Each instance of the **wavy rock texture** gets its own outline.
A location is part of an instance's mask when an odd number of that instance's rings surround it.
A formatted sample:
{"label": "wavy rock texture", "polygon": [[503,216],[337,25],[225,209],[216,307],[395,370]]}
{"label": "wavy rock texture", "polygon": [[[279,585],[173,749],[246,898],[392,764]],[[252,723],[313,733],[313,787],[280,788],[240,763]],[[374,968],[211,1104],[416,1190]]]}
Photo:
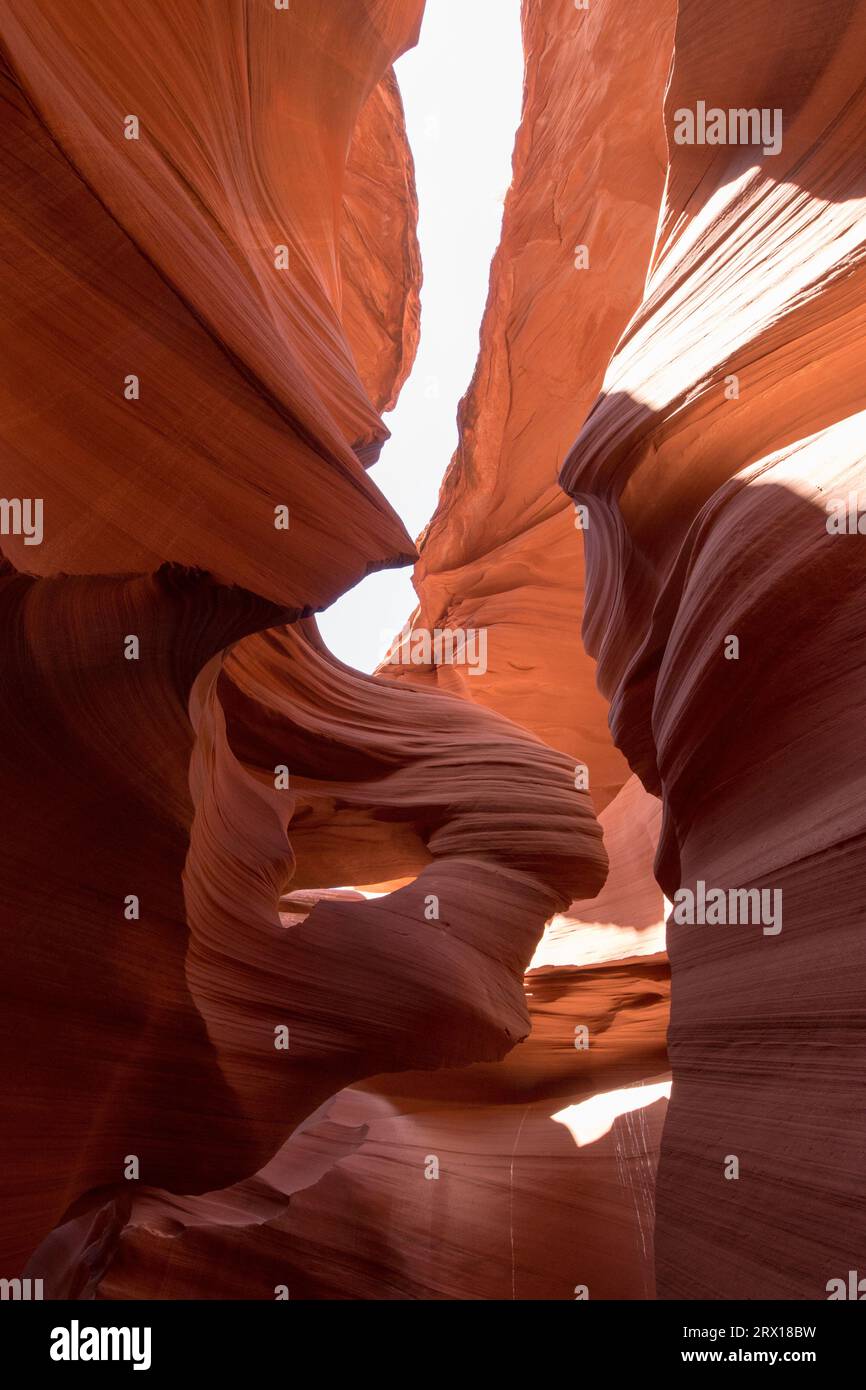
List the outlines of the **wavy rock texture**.
{"label": "wavy rock texture", "polygon": [[549,925],[532,964],[575,965],[617,960],[630,955],[653,955],[665,952],[664,908],[662,894],[652,874],[661,821],[661,802],[644,790],[638,778],[632,776],[599,818],[611,867],[603,889],[592,900],[574,901],[565,913],[557,915]]}
{"label": "wavy rock texture", "polygon": [[[360,350],[376,350],[366,376],[376,400],[388,401],[413,354],[417,331],[417,249],[410,234],[415,199],[401,194],[412,178],[393,85],[365,106],[390,60],[417,35],[422,0],[315,3],[288,12],[229,0],[198,0],[180,12],[152,3],[135,23],[124,3],[3,2],[0,17],[8,71],[4,81],[3,164],[11,194],[3,214],[6,390],[15,446],[3,484],[45,499],[45,540],[38,548],[9,537],[8,558],[19,568],[38,574],[151,572],[164,561],[197,567],[296,610],[322,607],[370,570],[413,555],[403,528],[364,474],[387,434],[362,382],[340,320],[339,247],[366,267],[348,276],[348,316]],[[387,332],[366,323],[382,301],[400,306]],[[274,528],[276,506],[290,507],[291,531]],[[365,108],[348,178],[345,167],[352,131]],[[127,375],[139,377],[140,399],[125,399]],[[343,192],[360,210],[339,221]],[[125,117],[139,122],[139,139],[125,139]],[[371,226],[378,230],[373,268],[367,269]],[[276,268],[281,247],[289,268]]]}
{"label": "wavy rock texture", "polygon": [[[10,996],[5,1042],[22,1059],[5,1171],[18,1173],[4,1246],[4,1268],[14,1267],[82,1196],[118,1181],[126,1153],[139,1154],[143,1179],[183,1191],[241,1177],[266,1160],[322,1093],[372,1068],[497,1055],[526,1028],[519,976],[547,915],[603,876],[603,855],[586,799],[574,793],[568,759],[538,756],[521,733],[464,715],[488,753],[490,801],[511,799],[509,777],[536,788],[537,843],[523,846],[528,871],[496,865],[514,829],[487,834],[455,786],[396,789],[395,835],[412,838],[408,861],[447,891],[479,859],[473,892],[495,905],[504,940],[498,964],[492,922],[430,930],[455,1031],[431,1037],[427,1024],[438,997],[404,983],[404,1008],[333,1037],[321,1016],[295,1029],[291,1068],[274,1049],[274,1026],[293,1012],[284,984],[320,973],[280,925],[278,902],[292,865],[285,829],[295,797],[274,792],[274,769],[246,773],[227,744],[225,704],[245,699],[219,671],[219,654],[240,635],[327,601],[372,567],[402,560],[412,546],[358,463],[386,433],[362,385],[338,313],[337,236],[347,263],[347,318],[376,403],[393,398],[417,340],[418,269],[411,170],[395,88],[383,69],[416,34],[420,5],[310,6],[298,17],[235,4],[194,6],[181,31],[160,6],[132,37],[126,6],[2,6],[7,63],[3,139],[10,180],[7,342],[15,413],[7,416],[4,491],[45,497],[46,543],[37,549],[8,537],[9,557],[44,577],[8,574],[4,701],[11,744],[6,795],[20,816],[5,872],[17,884],[4,943]],[[354,905],[360,973],[375,974],[362,937],[369,921],[383,957],[407,952],[400,905],[413,917],[420,889],[389,904]],[[345,936],[339,907],[325,907],[320,943]],[[290,244],[290,277],[272,263],[278,234]],[[123,373],[135,366],[141,399],[124,399]],[[467,779],[441,749],[437,778]],[[140,140],[123,140],[123,112],[140,117]],[[274,528],[273,505],[291,504],[290,532]],[[127,894],[140,897],[140,925],[123,919]],[[309,1046],[308,1081],[285,1086]],[[240,743],[266,740],[231,714]],[[324,777],[339,734],[321,734]],[[141,644],[138,663],[123,660],[127,633]],[[390,699],[414,718],[419,701],[394,692]],[[362,751],[344,778],[377,764]],[[42,1020],[49,1013],[63,1039],[62,1055]],[[52,1153],[43,1143],[48,1115],[58,1139]],[[342,165],[360,111],[347,181]],[[463,707],[448,722],[448,744],[459,731]],[[194,81],[193,47],[209,78]],[[374,929],[391,914],[394,941]],[[397,772],[402,756],[393,745],[385,761]],[[52,781],[51,814],[37,801]],[[289,122],[287,86],[299,106]],[[381,306],[398,306],[383,329]],[[51,845],[51,877],[40,866]]]}
{"label": "wavy rock texture", "polygon": [[[417,36],[421,0],[316,0],[285,13],[233,0],[188,4],[182,17],[155,3],[132,25],[126,4],[0,1],[3,47],[2,164],[13,196],[5,210],[4,349],[8,363],[2,486],[7,495],[44,498],[44,544],[4,536],[2,705],[8,745],[3,789],[17,822],[4,842],[3,1045],[11,1089],[0,1157],[8,1185],[0,1241],[3,1273],[38,1272],[50,1297],[167,1294],[165,1234],[190,1296],[214,1296],[209,1248],[240,1235],[239,1278],[248,1296],[271,1296],[276,1282],[258,1244],[275,1245],[320,1296],[377,1296],[369,1269],[344,1270],[348,1210],[329,1216],[329,1193],[318,1194],[305,1227],[283,1226],[291,1194],[317,1188],[336,1163],[361,1153],[358,1125],[330,1119],[331,1098],[349,1083],[387,1072],[482,1065],[483,1133],[455,1140],[464,1205],[472,1202],[474,1155],[487,1155],[491,1200],[478,1235],[495,1244],[504,1183],[515,1198],[511,1084],[495,1065],[531,1028],[522,978],[547,921],[602,887],[607,862],[589,796],[574,789],[574,758],[499,714],[448,694],[357,675],[333,661],[307,618],[372,569],[411,558],[409,537],[364,473],[387,435],[377,411],[394,400],[417,344],[419,271],[411,168],[390,63]],[[663,1068],[664,967],[640,962],[634,969],[542,975],[542,1054],[570,1047],[569,1066],[534,1063],[525,1081],[546,1130],[549,1100],[627,1083]],[[594,1181],[623,1228],[615,1251],[601,1227],[594,1238],[597,1279],[639,1297],[647,1288],[646,1195],[659,1135],[654,1118],[586,1178],[560,1165],[589,1212]],[[608,1028],[646,1017],[632,1055],[595,1055],[578,1082],[568,990],[587,995],[582,1011]],[[408,1269],[400,1296],[426,1286],[452,1297],[502,1287],[498,1265],[486,1286],[471,1283],[464,1258],[442,1272]],[[368,1153],[361,1176],[372,1239],[383,1241],[381,1177]],[[423,1174],[389,1259],[399,1272],[426,1202]],[[322,888],[398,878],[407,882],[379,898]],[[456,1122],[445,1071],[436,1134]],[[528,1278],[571,1293],[565,1266]],[[408,1152],[430,1129],[407,1121],[400,1134]],[[544,1238],[523,1201],[522,1220],[539,1252]],[[507,1274],[518,1297],[513,1225]],[[279,507],[290,509],[289,531],[274,526]],[[558,1124],[559,1157],[574,1146]]]}
{"label": "wavy rock texture", "polygon": [[[588,765],[594,805],[602,810],[629,775],[607,729],[607,707],[595,688],[594,666],[579,642],[583,593],[583,540],[556,474],[593,401],[617,338],[640,299],[664,181],[665,155],[662,98],[669,65],[674,1],[641,0],[626,7],[599,0],[582,13],[568,0],[526,0],[522,8],[527,80],[500,245],[494,260],[475,376],[459,410],[460,444],[445,478],[437,511],[420,539],[421,558],[414,575],[419,601],[412,628],[486,629],[488,636],[488,672],[469,677],[457,666],[432,667],[425,679],[508,715]],[[417,681],[423,667],[384,667],[398,679]],[[578,247],[589,245],[589,269],[576,269]]]}
{"label": "wavy rock texture", "polygon": [[[866,5],[854,0],[813,7],[737,0],[720,12],[704,0],[680,0],[666,112],[670,159],[663,209],[645,297],[610,363],[602,391],[562,474],[568,492],[589,507],[585,636],[611,709],[613,734],[633,769],[665,805],[657,872],[669,898],[682,886],[767,887],[783,893],[783,931],[766,937],[758,926],[670,926],[673,1091],[659,1167],[656,1232],[659,1292],[662,1297],[825,1298],[827,1282],[859,1264],[866,1235],[860,1193],[865,1142],[862,1064],[864,950],[859,888],[864,849],[862,688],[865,615],[863,537],[828,533],[828,505],[866,488],[864,480],[864,224],[866,104],[861,57],[866,39]],[[785,125],[781,153],[768,155],[753,147],[678,145],[676,112],[702,100],[712,107],[781,109]],[[731,1155],[739,1158],[739,1179],[723,1176]],[[739,659],[724,658],[730,636],[739,638]]]}
{"label": "wavy rock texture", "polygon": [[[418,37],[423,0],[309,0],[286,11],[238,0],[129,7],[117,0],[0,0],[4,265],[2,491],[45,500],[44,543],[3,535],[2,790],[15,820],[2,845],[5,1118],[0,1273],[40,1275],[51,1297],[202,1297],[459,1298],[687,1297],[816,1298],[862,1256],[861,964],[863,536],[830,534],[826,507],[864,488],[864,0],[773,6],[763,0],[652,5],[525,0],[525,107],[474,380],[460,412],[461,442],[421,548],[412,628],[485,628],[489,673],[463,681],[459,667],[351,672],[325,650],[311,616],[373,569],[414,559],[412,542],[365,472],[388,436],[379,413],[394,402],[418,344],[420,274],[412,167],[391,62]],[[666,1121],[668,970],[653,860],[666,895],[697,884],[782,890],[784,928],[671,926],[673,1093]],[[676,143],[677,111],[698,105],[782,110],[783,149]],[[561,482],[590,518],[581,534],[554,474],[576,434]],[[575,762],[589,765],[591,793],[575,790]]]}
{"label": "wavy rock texture", "polygon": [[[342,1091],[329,1114],[329,1170],[315,1178],[276,1175],[296,1145],[311,1148],[310,1167],[324,1141],[316,1134],[292,1140],[270,1167],[283,1207],[280,1216],[259,1197],[259,1210],[270,1218],[252,1228],[250,1195],[244,1194],[244,1230],[224,1199],[186,1216],[191,1224],[171,1241],[159,1236],[146,1209],[134,1213],[121,1238],[116,1257],[100,1288],[103,1296],[272,1298],[278,1285],[287,1286],[292,1298],[416,1299],[573,1299],[576,1285],[585,1283],[598,1297],[643,1298],[652,1296],[653,1176],[665,1106],[664,1087],[636,1088],[627,1093],[641,1102],[634,1113],[574,1115],[556,1122],[562,1103],[545,1098],[472,1107],[458,1100]],[[424,1180],[432,1157],[440,1164],[438,1181]]]}
{"label": "wavy rock texture", "polygon": [[[674,5],[622,8],[602,3],[582,14],[564,0],[528,1],[522,8],[527,67],[523,110],[474,379],[459,411],[460,445],[445,477],[438,509],[422,537],[414,579],[420,605],[397,644],[411,648],[414,633],[446,628],[486,630],[489,670],[470,676],[458,665],[383,664],[379,673],[403,687],[440,688],[506,714],[586,766],[611,865],[607,884],[595,901],[577,900],[552,919],[526,980],[533,1035],[483,1081],[495,1095],[497,1074],[532,1077],[529,1099],[516,1083],[485,1116],[482,1086],[448,1079],[447,1148],[453,1173],[461,1103],[473,1105],[463,1124],[466,1165],[486,1134],[486,1182],[492,1154],[500,1154],[502,1187],[511,1192],[509,1146],[519,1131],[517,1151],[532,1154],[537,1192],[516,1197],[537,1224],[537,1262],[512,1268],[500,1245],[510,1222],[494,1192],[482,1205],[477,1186],[460,1210],[462,1224],[489,1225],[488,1264],[468,1282],[431,1275],[416,1230],[401,1248],[401,1267],[435,1296],[568,1298],[582,1276],[562,1247],[561,1219],[544,1213],[539,1193],[595,1254],[583,1272],[592,1297],[653,1297],[652,1215],[653,1174],[664,1099],[647,1101],[653,1138],[641,1142],[642,1179],[620,1164],[622,1128],[632,1124],[624,1099],[602,1099],[618,1089],[665,1078],[667,1002],[662,895],[651,873],[661,806],[629,773],[607,730],[607,706],[596,692],[594,666],[579,642],[583,592],[582,536],[557,481],[558,465],[590,407],[615,341],[640,297],[663,188],[665,157],[663,98],[673,34]],[[613,1146],[591,1149],[594,1177],[570,1172],[561,1126],[550,1123],[554,1096],[562,1110],[591,1103],[594,1095],[620,1114]],[[582,1065],[588,1055],[574,1051],[574,1029],[583,1021],[590,1029],[590,1054],[614,1068],[610,1074]],[[423,1199],[411,1166],[400,1189],[400,1211]],[[607,1006],[584,1017],[582,1001],[603,982]],[[590,269],[576,269],[576,247],[590,243]],[[550,1009],[559,1040],[546,1045]],[[427,1116],[430,1150],[437,1149],[432,1115]]]}

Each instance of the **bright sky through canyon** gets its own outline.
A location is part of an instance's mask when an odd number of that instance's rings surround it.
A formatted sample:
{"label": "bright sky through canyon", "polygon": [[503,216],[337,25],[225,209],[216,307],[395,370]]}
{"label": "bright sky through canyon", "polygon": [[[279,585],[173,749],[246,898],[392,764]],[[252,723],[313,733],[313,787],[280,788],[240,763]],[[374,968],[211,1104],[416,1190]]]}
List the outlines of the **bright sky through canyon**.
{"label": "bright sky through canyon", "polygon": [[[489,266],[499,238],[504,198],[511,179],[511,158],[522,98],[523,60],[518,0],[429,0],[418,46],[396,63],[416,172],[419,203],[419,238],[423,263],[421,338],[417,359],[394,412],[385,418],[392,435],[371,475],[415,538],[434,512],[441,480],[457,444],[456,410],[472,378],[488,284]],[[322,635],[336,656],[360,670],[372,671],[416,604],[410,568],[373,574],[318,617]],[[478,70],[484,70],[484,87],[478,87]]]}

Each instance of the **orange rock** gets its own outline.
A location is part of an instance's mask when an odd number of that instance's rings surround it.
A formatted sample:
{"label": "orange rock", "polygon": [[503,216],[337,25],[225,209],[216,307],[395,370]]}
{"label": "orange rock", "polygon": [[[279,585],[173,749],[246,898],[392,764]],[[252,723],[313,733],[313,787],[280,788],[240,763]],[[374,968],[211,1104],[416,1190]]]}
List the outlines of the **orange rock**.
{"label": "orange rock", "polygon": [[[602,391],[563,471],[563,484],[589,511],[585,636],[611,707],[613,733],[633,768],[665,804],[657,870],[668,897],[700,880],[723,889],[762,886],[784,894],[783,930],[769,938],[757,927],[669,925],[673,1012],[670,1042],[674,1087],[659,1167],[657,1242],[659,1290],[663,1297],[824,1299],[828,1280],[856,1267],[866,1234],[860,1204],[864,1134],[860,1057],[864,951],[857,892],[863,823],[861,687],[866,615],[861,538],[828,531],[828,504],[866,487],[863,437],[866,288],[862,195],[866,94],[859,57],[866,39],[866,4],[830,3],[815,28],[811,7],[737,0],[725,7],[724,23],[705,0],[680,5],[666,111],[670,160],[662,217],[643,302],[610,362]],[[700,102],[721,111],[752,109],[782,116],[781,146],[679,144],[675,132]],[[725,1175],[732,1155],[740,1164],[738,1180]]]}
{"label": "orange rock", "polygon": [[[412,543],[363,470],[387,435],[377,411],[395,397],[417,344],[418,260],[412,170],[389,64],[417,36],[421,0],[320,0],[288,11],[194,0],[181,17],[157,3],[135,24],[123,3],[0,0],[5,63],[0,153],[14,195],[4,212],[7,412],[4,490],[44,502],[43,544],[8,535],[0,591],[4,613],[4,796],[19,822],[3,848],[11,921],[1,940],[11,999],[0,1035],[17,1078],[13,1117],[0,1154],[10,1197],[0,1235],[3,1271],[38,1268],[51,1294],[95,1292],[141,1202],[162,1231],[184,1229],[185,1194],[205,1193],[204,1210],[251,1227],[275,1206],[256,1179],[294,1129],[346,1084],[378,1073],[496,1062],[530,1031],[522,978],[547,918],[602,886],[607,863],[589,796],[574,787],[574,758],[498,714],[463,700],[352,673],[328,656],[306,616],[372,569],[411,558]],[[380,899],[322,893],[310,911],[292,913],[289,891],[410,878]]]}
{"label": "orange rock", "polygon": [[[404,562],[414,553],[401,524],[363,472],[388,434],[361,380],[341,322],[339,255],[363,259],[369,306],[359,302],[358,271],[349,276],[350,325],[357,351],[377,361],[367,367],[374,396],[387,403],[406,371],[417,341],[417,265],[411,168],[393,83],[368,101],[393,57],[416,38],[422,0],[316,0],[290,11],[190,0],[181,19],[168,6],[149,5],[146,23],[134,20],[124,0],[2,2],[0,18],[8,64],[2,158],[16,195],[4,206],[5,418],[16,439],[1,480],[8,495],[44,498],[45,542],[30,549],[11,537],[7,555],[21,569],[38,574],[152,571],[165,561],[201,568],[298,611],[324,606],[370,570]],[[388,329],[364,328],[365,314],[378,313],[382,297],[392,318]],[[347,179],[345,167],[355,121],[365,111]],[[276,527],[276,508],[289,508],[289,529]],[[377,195],[370,197],[363,169],[370,169]],[[350,207],[340,226],[344,190]]]}
{"label": "orange rock", "polygon": [[[412,619],[415,629],[477,629],[488,633],[488,671],[470,679],[458,666],[432,669],[382,667],[382,673],[406,681],[426,680],[512,717],[553,746],[588,764],[593,802],[601,811],[628,777],[628,769],[609,737],[606,705],[596,690],[594,668],[579,640],[583,594],[582,536],[573,510],[557,485],[557,471],[597,392],[608,358],[641,294],[663,186],[665,157],[662,100],[669,63],[675,5],[642,0],[625,8],[599,0],[585,13],[560,0],[523,6],[524,41],[528,59],[522,119],[515,144],[512,186],[506,199],[501,244],[495,255],[475,377],[459,410],[460,443],[442,485],[438,509],[419,541],[421,557],[414,576],[420,607]],[[589,247],[589,269],[577,269],[578,247]]]}

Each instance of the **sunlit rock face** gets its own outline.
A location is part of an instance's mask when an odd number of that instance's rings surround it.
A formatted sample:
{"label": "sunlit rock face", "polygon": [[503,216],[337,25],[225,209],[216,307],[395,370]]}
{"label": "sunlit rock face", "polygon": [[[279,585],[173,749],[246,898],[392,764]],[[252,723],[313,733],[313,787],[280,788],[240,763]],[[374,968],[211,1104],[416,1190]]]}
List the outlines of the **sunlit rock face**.
{"label": "sunlit rock face", "polygon": [[602,0],[579,12],[569,0],[528,0],[522,11],[527,64],[522,117],[515,144],[512,185],[506,200],[501,241],[493,263],[476,371],[459,411],[460,443],[442,486],[439,505],[420,542],[421,557],[414,576],[419,602],[412,630],[475,630],[487,633],[486,671],[456,664],[388,663],[382,672],[412,683],[421,679],[503,712],[588,765],[593,802],[600,811],[628,777],[628,768],[609,736],[606,704],[595,688],[594,666],[579,642],[583,594],[583,534],[557,480],[558,467],[590,408],[616,340],[640,300],[663,187],[665,156],[662,98],[670,59],[674,0],[642,0],[626,7]]}
{"label": "sunlit rock face", "polygon": [[[827,1281],[857,1267],[866,1234],[859,1193],[866,1140],[862,1059],[864,952],[860,883],[864,859],[863,730],[864,553],[853,494],[866,504],[863,355],[866,285],[863,246],[866,4],[813,6],[736,0],[721,11],[703,0],[681,0],[665,107],[669,163],[662,214],[643,301],[609,365],[599,397],[562,473],[564,486],[589,512],[585,637],[611,710],[613,736],[646,787],[664,800],[657,876],[671,900],[680,889],[757,887],[781,892],[781,926],[670,923],[673,1088],[658,1177],[656,1240],[660,1297],[826,1298]],[[702,111],[753,109],[766,115],[759,145],[679,143],[699,134]]]}
{"label": "sunlit rock face", "polygon": [[[275,1031],[292,1007],[268,972],[291,975],[277,904],[292,865],[285,830],[295,795],[275,788],[276,755],[263,791],[232,755],[226,735],[224,659],[236,640],[328,602],[370,570],[413,555],[410,538],[363,471],[387,434],[378,414],[404,379],[417,343],[419,265],[412,170],[390,61],[417,36],[421,4],[311,4],[293,16],[265,6],[148,4],[145,19],[121,3],[0,5],[4,51],[2,149],[9,198],[4,199],[2,493],[43,500],[43,543],[3,534],[4,799],[17,813],[4,843],[3,1026],[6,1074],[17,1076],[3,1133],[2,1272],[14,1275],[57,1223],[119,1190],[128,1205],[130,1157],[142,1183],[186,1193],[238,1181],[264,1163],[332,1082],[317,1080],[274,1101]],[[518,981],[465,1022],[470,1057],[503,1048],[523,1017]],[[565,869],[566,886],[527,886],[540,929],[554,899],[568,899],[582,871]],[[230,911],[243,901],[244,932],[230,945]],[[338,1080],[370,1070],[358,1052]],[[419,834],[414,863],[432,858]],[[67,1277],[81,1279],[73,1247]]]}
{"label": "sunlit rock face", "polygon": [[[368,474],[418,345],[420,268],[413,169],[392,62],[419,38],[423,0],[308,0],[285,9],[230,0],[142,0],[0,0],[3,200],[1,491],[42,501],[40,538],[3,526],[0,787],[13,820],[2,841],[5,1122],[0,1128],[0,1275],[41,1277],[51,1298],[819,1298],[862,1254],[859,879],[862,846],[863,452],[864,0],[824,5],[745,3],[524,0],[525,102],[474,378],[460,409],[460,445],[418,550]],[[312,616],[373,570],[413,562],[419,605],[395,651],[440,632],[484,633],[484,671],[431,655],[361,676],[327,651]],[[664,902],[700,888],[781,893],[773,923],[669,925],[673,984],[665,951]]]}
{"label": "sunlit rock face", "polygon": [[[582,1287],[595,1297],[635,1299],[653,1297],[653,1178],[669,1085],[643,1083],[646,1075],[666,1070],[667,961],[655,958],[564,970],[533,970],[526,978],[532,1035],[502,1063],[388,1076],[343,1091],[308,1119],[253,1180],[195,1198],[148,1192],[137,1197],[112,1244],[114,1258],[100,1285],[100,1296],[269,1298],[280,1284],[295,1298],[574,1299]],[[54,1251],[44,1248],[33,1268],[41,1274],[50,1253],[64,1278],[63,1244],[82,1243],[81,1230],[56,1232]],[[575,1017],[582,1020],[602,1046],[579,1052],[574,1047]],[[117,1216],[112,1208],[88,1216],[88,1232],[111,1227]]]}
{"label": "sunlit rock face", "polygon": [[[608,864],[588,791],[575,785],[574,756],[499,713],[451,694],[358,675],[331,658],[309,617],[371,570],[413,557],[411,539],[364,472],[388,435],[378,412],[394,400],[417,346],[419,266],[412,167],[390,64],[417,37],[422,5],[411,0],[317,0],[288,10],[200,0],[179,13],[157,2],[133,25],[127,4],[3,3],[3,162],[11,190],[5,217],[3,493],[43,501],[44,536],[4,535],[3,794],[16,819],[3,844],[4,1075],[13,1075],[0,1157],[6,1191],[0,1236],[3,1276],[31,1270],[53,1297],[165,1295],[155,1276],[168,1234],[195,1298],[219,1295],[208,1259],[188,1261],[187,1226],[241,1231],[247,1296],[272,1298],[282,1284],[256,1248],[258,1226],[281,1245],[280,1268],[303,1267],[302,1239],[328,1244],[327,1201],[306,1236],[279,1227],[292,1192],[315,1184],[359,1145],[329,1120],[329,1104],[347,1085],[385,1074],[486,1065],[478,1084],[494,1112],[508,1086],[495,1066],[531,1029],[524,975],[547,922],[601,888]],[[626,1083],[659,1066],[664,969],[635,1006],[654,1014],[644,1058],[585,1066],[581,1095]],[[599,1277],[640,1294],[646,1282],[647,1203],[625,1222],[621,1260],[602,1253]],[[497,1129],[473,1141],[488,1156],[497,1194],[512,1171],[509,1107]],[[534,1099],[562,1157],[576,1144],[550,1110],[575,1098],[543,1077]],[[378,1296],[365,1270],[340,1274],[341,1259],[320,1278],[319,1294]],[[630,1147],[643,1192],[657,1150],[657,1119]],[[375,1238],[403,1258],[374,1184],[368,1203]],[[332,886],[397,879],[403,886],[371,899]],[[631,1183],[606,1176],[613,1204],[633,1212]],[[594,1014],[615,1012],[620,987],[601,982]],[[545,1277],[568,1297],[583,1272],[562,1268]],[[300,1125],[321,1135],[282,1156]],[[427,1178],[409,1168],[422,1221]],[[467,1297],[459,1266],[441,1292]],[[434,1276],[408,1272],[398,1297]],[[571,1019],[560,1020],[578,1067]]]}
{"label": "sunlit rock face", "polygon": [[[399,687],[452,692],[477,706],[501,711],[574,760],[578,783],[583,768],[604,833],[611,871],[601,895],[575,900],[551,919],[525,980],[533,1033],[500,1064],[381,1086],[397,1113],[378,1130],[400,1163],[376,1164],[374,1149],[365,1146],[340,1168],[348,1202],[394,1213],[393,1243],[383,1247],[417,1297],[523,1298],[648,1298],[655,1292],[652,1233],[655,1165],[666,1100],[668,991],[661,892],[652,875],[661,804],[632,777],[608,730],[606,701],[596,691],[594,666],[579,641],[583,594],[583,533],[557,481],[558,466],[590,407],[619,334],[640,300],[663,188],[665,163],[663,96],[673,36],[674,5],[595,5],[585,14],[558,0],[522,8],[527,68],[523,111],[474,377],[459,412],[460,445],[446,475],[436,513],[421,538],[414,578],[420,606],[378,673]],[[423,1157],[444,1153],[440,1182],[417,1183]],[[446,633],[466,634],[465,660],[449,661],[444,637]]]}

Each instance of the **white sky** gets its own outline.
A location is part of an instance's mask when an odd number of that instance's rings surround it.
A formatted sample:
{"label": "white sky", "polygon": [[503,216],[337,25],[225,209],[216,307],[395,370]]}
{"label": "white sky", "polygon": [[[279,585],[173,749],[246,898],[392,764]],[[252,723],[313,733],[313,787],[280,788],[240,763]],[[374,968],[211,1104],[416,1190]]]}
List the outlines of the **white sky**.
{"label": "white sky", "polygon": [[[419,45],[397,62],[396,71],[404,102],[409,140],[415,161],[419,203],[419,236],[424,273],[420,345],[416,363],[394,411],[385,419],[392,435],[370,475],[416,538],[435,509],[442,476],[457,445],[456,410],[474,371],[480,324],[487,295],[490,262],[499,240],[503,202],[511,177],[511,157],[522,97],[523,63],[519,0],[428,0]],[[410,568],[372,575],[317,618],[324,638],[337,657],[360,670],[372,671],[416,604]]]}

